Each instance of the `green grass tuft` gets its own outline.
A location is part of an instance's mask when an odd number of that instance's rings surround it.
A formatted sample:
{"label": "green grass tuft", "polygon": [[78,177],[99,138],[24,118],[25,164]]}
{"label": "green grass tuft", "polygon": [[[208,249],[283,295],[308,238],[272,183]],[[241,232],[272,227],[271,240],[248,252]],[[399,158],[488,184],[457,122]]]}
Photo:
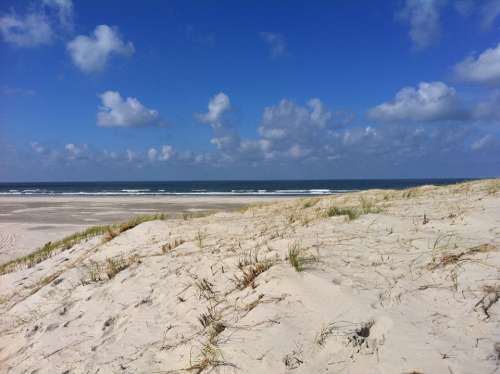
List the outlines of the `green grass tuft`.
{"label": "green grass tuft", "polygon": [[0,275],[12,272],[20,268],[25,267],[29,268],[49,258],[55,254],[71,248],[76,244],[104,234],[106,234],[106,240],[110,240],[117,235],[147,221],[157,220],[161,220],[165,218],[165,214],[156,214],[152,215],[143,215],[134,217],[124,223],[111,225],[93,226],[83,231],[72,234],[60,240],[53,242],[48,242],[40,248],[29,254],[15,259],[0,265]]}
{"label": "green grass tuft", "polygon": [[290,245],[288,253],[288,260],[291,266],[298,272],[302,272],[304,269],[304,265],[309,264],[314,262],[318,262],[318,258],[314,256],[307,254],[305,250],[301,246],[299,243],[295,242]]}

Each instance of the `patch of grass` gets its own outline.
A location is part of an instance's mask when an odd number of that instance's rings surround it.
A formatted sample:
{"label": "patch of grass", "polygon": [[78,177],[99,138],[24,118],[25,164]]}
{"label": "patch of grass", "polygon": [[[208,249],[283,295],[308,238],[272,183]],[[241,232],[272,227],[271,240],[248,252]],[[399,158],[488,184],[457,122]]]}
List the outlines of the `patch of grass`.
{"label": "patch of grass", "polygon": [[19,268],[25,267],[29,268],[49,258],[55,254],[71,248],[75,245],[85,240],[105,234],[109,236],[112,232],[113,237],[142,223],[147,221],[165,219],[165,214],[156,214],[154,215],[147,215],[137,216],[122,224],[95,226],[89,228],[83,231],[72,234],[60,240],[53,242],[49,242],[40,248],[29,254],[0,265],[0,275],[15,271]]}
{"label": "patch of grass", "polygon": [[360,196],[360,205],[361,213],[363,214],[376,213],[380,213],[380,208],[376,207],[375,202],[373,199],[369,199],[362,196],[361,198]]}
{"label": "patch of grass", "polygon": [[27,255],[10,261],[1,265],[0,266],[0,274],[4,274],[15,271],[17,269],[23,267],[27,267],[29,268],[47,259],[56,253],[69,249],[76,244],[84,240],[88,240],[94,237],[101,235],[106,232],[108,226],[93,226],[81,232],[75,233],[55,242],[48,242],[40,248]]}
{"label": "patch of grass", "polygon": [[260,260],[258,256],[258,248],[247,250],[240,256],[237,266],[241,271],[241,276],[234,275],[234,279],[238,289],[243,289],[249,286],[255,287],[254,281],[256,277],[269,269],[273,264],[273,262],[269,260]]}
{"label": "patch of grass", "polygon": [[288,252],[288,261],[293,268],[298,272],[302,272],[304,270],[304,266],[308,264],[313,263],[318,261],[317,257],[309,254],[304,250],[298,242],[295,242],[290,245]]}
{"label": "patch of grass", "polygon": [[220,316],[219,314],[213,306],[208,306],[207,311],[203,313],[198,317],[198,320],[204,329],[209,327],[216,322],[220,320]]}
{"label": "patch of grass", "polygon": [[411,198],[416,197],[420,194],[420,190],[417,188],[412,188],[402,191],[402,197],[406,199],[410,199]]}
{"label": "patch of grass", "polygon": [[211,371],[215,369],[219,368],[223,366],[228,366],[235,367],[234,365],[229,363],[225,361],[221,351],[219,347],[209,342],[203,345],[199,355],[195,361],[191,363],[190,367],[186,369],[189,371],[193,371],[196,373],[200,373],[210,370]]}
{"label": "patch of grass", "polygon": [[148,215],[141,215],[135,216],[123,223],[106,226],[106,231],[104,239],[105,242],[111,240],[120,234],[137,226],[145,222],[156,220],[164,220],[166,217],[166,215],[162,213],[158,214]]}
{"label": "patch of grass", "polygon": [[187,220],[186,221],[191,219],[198,218],[206,217],[211,215],[215,212],[211,211],[203,211],[199,212],[183,212],[182,215],[183,220]]}
{"label": "patch of grass", "polygon": [[486,190],[489,195],[494,194],[500,191],[500,180],[493,180],[486,186]]}
{"label": "patch of grass", "polygon": [[130,266],[129,262],[122,258],[109,258],[107,259],[106,260],[106,269],[105,269],[108,279],[112,279],[113,278],[120,272]]}
{"label": "patch of grass", "polygon": [[303,208],[307,209],[308,208],[315,206],[320,200],[319,198],[313,198],[305,200],[303,204]]}
{"label": "patch of grass", "polygon": [[429,266],[430,269],[433,270],[440,267],[444,267],[448,265],[455,264],[459,262],[467,260],[467,258],[463,258],[466,256],[481,253],[491,252],[496,250],[496,246],[489,244],[482,244],[468,249],[463,251],[456,254],[443,254],[438,261],[435,257]]}
{"label": "patch of grass", "polygon": [[331,206],[326,210],[325,215],[326,217],[341,216],[347,216],[348,220],[352,221],[358,218],[362,215],[372,213],[380,213],[381,209],[375,206],[375,202],[371,199],[368,199],[364,197],[360,197],[360,205],[357,207],[341,207]]}
{"label": "patch of grass", "polygon": [[204,231],[198,230],[196,234],[195,235],[195,239],[200,249],[204,248],[203,247],[203,242],[206,238],[207,237],[207,233]]}
{"label": "patch of grass", "polygon": [[242,275],[239,277],[235,275],[236,284],[239,289],[243,289],[249,286],[255,287],[254,282],[257,276],[261,274],[266,271],[273,265],[271,261],[261,261],[263,262],[258,262],[243,269],[241,269]]}
{"label": "patch of grass", "polygon": [[333,206],[330,206],[326,211],[326,215],[327,217],[340,216],[347,216],[349,221],[355,220],[356,219],[361,215],[360,211],[356,208],[352,207],[347,207],[341,208]]}
{"label": "patch of grass", "polygon": [[195,282],[195,285],[199,292],[199,298],[201,299],[202,297],[206,299],[207,300],[211,300],[215,295],[214,285],[209,281],[205,278],[202,278],[202,279]]}
{"label": "patch of grass", "polygon": [[165,244],[161,247],[162,253],[165,254],[169,252],[179,246],[185,242],[182,238],[176,238],[176,239]]}
{"label": "patch of grass", "polygon": [[86,284],[92,282],[98,282],[102,280],[101,275],[101,266],[98,262],[94,261],[91,260],[87,266],[88,280],[82,281],[82,284]]}

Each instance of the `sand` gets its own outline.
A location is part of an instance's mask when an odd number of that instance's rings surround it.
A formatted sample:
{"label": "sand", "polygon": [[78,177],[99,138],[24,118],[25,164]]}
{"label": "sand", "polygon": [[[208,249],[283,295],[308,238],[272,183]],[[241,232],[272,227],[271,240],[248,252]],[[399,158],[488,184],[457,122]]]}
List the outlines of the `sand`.
{"label": "sand", "polygon": [[[143,223],[108,241],[99,236],[69,248],[36,265],[0,275],[0,372],[18,373],[304,373],[494,373],[500,371],[500,181],[480,181],[445,187],[428,186],[405,191],[370,191],[316,199],[293,199],[249,208],[244,212],[220,212],[203,218],[159,220]],[[294,258],[298,271],[290,264]]]}
{"label": "sand", "polygon": [[237,197],[227,196],[188,197],[184,196],[156,196],[152,197],[136,196],[117,196],[111,197],[91,196],[0,196],[0,263],[25,255],[47,242],[59,239],[74,232],[79,231],[91,226],[124,221],[134,215],[164,213],[172,217],[178,217],[184,214],[211,212],[220,210],[231,211],[251,203],[275,201],[286,199],[285,197],[259,196],[241,196]]}

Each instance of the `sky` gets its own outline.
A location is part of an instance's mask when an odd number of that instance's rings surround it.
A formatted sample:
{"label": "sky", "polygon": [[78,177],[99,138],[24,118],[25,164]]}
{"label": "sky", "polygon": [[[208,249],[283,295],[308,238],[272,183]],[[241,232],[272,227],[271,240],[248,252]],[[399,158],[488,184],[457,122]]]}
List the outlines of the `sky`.
{"label": "sky", "polygon": [[50,0],[3,0],[0,5],[0,181],[216,180],[221,179],[466,178],[500,176],[500,0],[276,1],[204,1]]}

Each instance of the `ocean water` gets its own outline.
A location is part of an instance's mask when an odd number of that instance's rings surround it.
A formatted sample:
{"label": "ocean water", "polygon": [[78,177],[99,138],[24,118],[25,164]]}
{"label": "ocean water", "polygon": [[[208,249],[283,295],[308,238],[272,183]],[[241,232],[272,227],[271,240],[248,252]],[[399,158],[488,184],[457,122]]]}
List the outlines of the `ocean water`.
{"label": "ocean water", "polygon": [[428,184],[439,185],[452,184],[465,181],[468,179],[387,179],[381,180],[369,179],[367,180],[279,180],[239,181],[176,181],[154,182],[149,181],[139,182],[44,182],[0,183],[0,195],[64,195],[77,196],[81,195],[100,196],[133,196],[156,195],[195,195],[199,196],[208,195],[290,195],[294,196],[335,194],[370,189],[401,189]]}

